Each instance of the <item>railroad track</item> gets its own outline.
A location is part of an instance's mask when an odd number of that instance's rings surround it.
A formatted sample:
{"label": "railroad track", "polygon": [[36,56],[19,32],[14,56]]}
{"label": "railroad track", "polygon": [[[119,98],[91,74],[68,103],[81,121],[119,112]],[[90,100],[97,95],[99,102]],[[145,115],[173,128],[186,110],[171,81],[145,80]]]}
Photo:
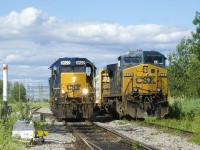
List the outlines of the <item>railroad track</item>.
{"label": "railroad track", "polygon": [[32,107],[34,108],[30,108],[29,111],[30,112],[33,114],[33,113],[42,108],[43,107]]}
{"label": "railroad track", "polygon": [[70,129],[76,138],[76,145],[77,149],[86,150],[84,149],[93,150],[119,150],[130,150],[135,149],[148,150],[157,150],[157,148],[139,142],[124,136],[116,132],[115,132],[91,122],[65,122],[66,126]]}

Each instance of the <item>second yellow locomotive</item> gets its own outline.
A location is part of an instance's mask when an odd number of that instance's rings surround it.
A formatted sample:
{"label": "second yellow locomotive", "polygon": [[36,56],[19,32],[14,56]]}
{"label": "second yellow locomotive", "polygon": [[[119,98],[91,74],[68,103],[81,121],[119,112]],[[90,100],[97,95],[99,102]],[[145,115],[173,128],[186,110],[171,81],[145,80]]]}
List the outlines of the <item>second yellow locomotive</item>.
{"label": "second yellow locomotive", "polygon": [[164,117],[168,112],[168,94],[167,71],[165,65],[166,57],[162,54],[158,52],[154,51],[130,51],[118,57],[118,63],[114,64],[107,65],[104,69],[100,70],[99,77],[99,102],[101,109],[104,109],[105,111],[114,115],[125,116],[130,116],[133,118],[144,118],[147,116],[151,116]]}

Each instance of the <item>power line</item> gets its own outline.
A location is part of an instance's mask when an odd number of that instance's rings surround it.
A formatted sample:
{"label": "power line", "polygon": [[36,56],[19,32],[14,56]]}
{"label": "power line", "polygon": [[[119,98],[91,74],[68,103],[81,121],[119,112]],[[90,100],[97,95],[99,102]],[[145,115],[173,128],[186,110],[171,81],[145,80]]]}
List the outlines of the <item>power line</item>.
{"label": "power line", "polygon": [[37,81],[35,82],[28,82],[26,86],[27,92],[27,97],[30,98],[28,99],[32,101],[41,100],[47,99],[48,101],[49,97],[49,87],[45,82],[39,81],[39,82]]}

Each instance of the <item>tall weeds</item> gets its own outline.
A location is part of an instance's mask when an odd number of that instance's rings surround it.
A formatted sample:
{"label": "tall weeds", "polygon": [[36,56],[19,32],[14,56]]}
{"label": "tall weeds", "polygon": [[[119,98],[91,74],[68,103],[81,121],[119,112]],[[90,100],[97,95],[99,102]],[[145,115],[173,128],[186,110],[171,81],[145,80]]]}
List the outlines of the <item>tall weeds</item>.
{"label": "tall weeds", "polygon": [[23,145],[23,144],[15,139],[12,138],[12,131],[14,122],[20,119],[24,119],[25,114],[24,113],[23,103],[12,103],[11,106],[13,107],[13,111],[11,115],[11,116],[8,117],[6,121],[2,121],[4,120],[0,118],[0,149],[5,150],[9,150],[22,149]]}
{"label": "tall weeds", "polygon": [[14,114],[10,117],[9,117],[7,121],[5,122],[4,123],[2,119],[0,119],[0,149],[5,150],[9,150],[20,149],[20,146],[21,148],[23,144],[13,139],[12,138],[12,128],[14,123],[18,118],[19,120],[19,116],[18,116]]}

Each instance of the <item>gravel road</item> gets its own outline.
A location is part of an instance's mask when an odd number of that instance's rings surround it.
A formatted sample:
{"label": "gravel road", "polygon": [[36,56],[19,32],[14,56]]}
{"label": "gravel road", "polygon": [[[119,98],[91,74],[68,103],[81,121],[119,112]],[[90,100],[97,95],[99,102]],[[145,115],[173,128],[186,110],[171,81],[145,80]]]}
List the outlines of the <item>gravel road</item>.
{"label": "gravel road", "polygon": [[200,146],[187,142],[188,138],[174,135],[168,133],[164,133],[160,130],[153,128],[140,126],[134,123],[127,123],[123,121],[119,120],[115,120],[107,123],[103,123],[97,122],[96,123],[102,126],[106,127],[110,129],[118,132],[132,139],[142,142],[146,144],[152,145],[159,149],[164,150],[200,150]]}

